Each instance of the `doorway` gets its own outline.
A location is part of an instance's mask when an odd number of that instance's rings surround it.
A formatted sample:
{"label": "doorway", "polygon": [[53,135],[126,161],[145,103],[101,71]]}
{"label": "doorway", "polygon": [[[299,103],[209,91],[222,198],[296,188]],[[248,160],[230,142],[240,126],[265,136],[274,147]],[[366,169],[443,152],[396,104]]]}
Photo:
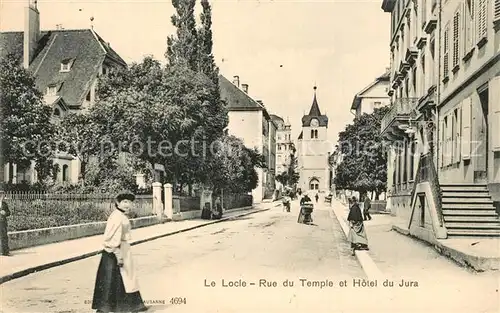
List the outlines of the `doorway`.
{"label": "doorway", "polygon": [[480,111],[481,110],[480,114],[477,114],[478,121],[476,129],[478,133],[477,135],[476,164],[474,171],[474,183],[487,183],[488,155],[488,148],[489,144],[488,135],[488,126],[489,102],[488,89],[486,89],[479,92]]}

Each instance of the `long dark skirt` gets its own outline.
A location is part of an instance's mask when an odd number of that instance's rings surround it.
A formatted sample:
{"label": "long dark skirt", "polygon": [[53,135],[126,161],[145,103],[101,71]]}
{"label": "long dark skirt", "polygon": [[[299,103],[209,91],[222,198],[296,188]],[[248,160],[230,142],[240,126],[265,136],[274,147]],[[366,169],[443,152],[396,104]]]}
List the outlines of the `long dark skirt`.
{"label": "long dark skirt", "polygon": [[0,219],[0,254],[3,255],[9,255],[10,251],[9,250],[8,238],[7,223],[6,221],[1,221]]}
{"label": "long dark skirt", "polygon": [[348,239],[351,243],[351,248],[358,250],[364,250],[368,249],[368,241],[366,233],[363,222],[357,221],[358,222],[353,222],[351,226],[350,227],[348,235]]}
{"label": "long dark skirt", "polygon": [[103,250],[97,273],[92,305],[92,309],[104,312],[134,312],[145,311],[146,309],[139,291],[132,293],[126,293],[120,271],[117,262],[116,256]]}

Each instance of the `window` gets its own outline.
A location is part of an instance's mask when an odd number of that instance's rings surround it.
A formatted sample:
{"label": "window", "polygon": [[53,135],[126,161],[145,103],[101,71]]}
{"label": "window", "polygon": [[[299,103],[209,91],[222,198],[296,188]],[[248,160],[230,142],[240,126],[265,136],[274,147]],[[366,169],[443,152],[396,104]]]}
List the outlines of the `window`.
{"label": "window", "polygon": [[61,114],[60,110],[57,108],[55,108],[53,114],[55,115],[53,116],[59,117]]}
{"label": "window", "polygon": [[438,75],[434,75],[435,67],[435,39],[433,38],[431,38],[430,43],[430,62],[429,73],[428,77],[430,78],[430,86],[435,86],[436,84],[436,76]]}
{"label": "window", "polygon": [[455,68],[459,65],[460,53],[460,43],[459,45],[460,39],[460,10],[458,10],[455,14],[453,18],[453,69],[455,72]]}
{"label": "window", "polygon": [[448,23],[445,27],[444,36],[444,46],[443,65],[443,77],[446,78],[448,77],[449,73],[449,30],[450,28]]}
{"label": "window", "polygon": [[477,36],[476,40],[478,45],[487,35],[487,11],[488,1],[486,0],[474,0],[477,1],[478,6],[476,14],[477,20],[476,19]]}
{"label": "window", "polygon": [[314,130],[311,130],[311,138],[314,138]]}
{"label": "window", "polygon": [[461,155],[464,160],[470,160],[471,156],[471,124],[472,120],[471,111],[472,105],[471,98],[469,97],[464,99],[462,103],[461,127],[461,137],[462,135],[461,144]]}
{"label": "window", "polygon": [[426,79],[425,81],[426,75],[425,58],[425,54],[423,54],[422,53],[420,62],[421,64],[421,71],[420,84],[419,89],[420,93],[424,94],[426,89]]}
{"label": "window", "polygon": [[52,86],[48,86],[47,91],[47,95],[49,96],[53,96],[57,94],[58,89],[56,85],[50,85]]}
{"label": "window", "polygon": [[68,180],[68,172],[69,168],[68,165],[63,165],[62,170],[62,180],[63,182],[67,182]]}
{"label": "window", "polygon": [[465,53],[468,53],[474,46],[474,35],[475,15],[474,8],[476,0],[466,0],[465,6],[464,19],[464,43]]}
{"label": "window", "polygon": [[63,72],[69,72],[71,68],[73,61],[73,59],[70,58],[63,60],[61,63],[60,71]]}
{"label": "window", "polygon": [[415,66],[412,70],[412,81],[413,93],[414,95],[418,95],[417,84],[417,69]]}
{"label": "window", "polygon": [[494,15],[493,22],[496,24],[500,22],[500,0],[494,0]]}
{"label": "window", "polygon": [[422,0],[421,3],[421,12],[422,20],[422,24],[423,26],[426,22],[427,14],[427,2],[426,0]]}

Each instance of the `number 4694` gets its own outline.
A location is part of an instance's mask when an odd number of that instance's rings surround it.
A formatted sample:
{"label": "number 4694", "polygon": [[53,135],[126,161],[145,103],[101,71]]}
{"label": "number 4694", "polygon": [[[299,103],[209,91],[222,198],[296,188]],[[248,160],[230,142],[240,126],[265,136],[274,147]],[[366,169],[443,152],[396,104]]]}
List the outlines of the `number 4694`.
{"label": "number 4694", "polygon": [[186,298],[178,297],[173,297],[175,298],[171,298],[170,303],[176,305],[181,304],[185,304],[187,303]]}

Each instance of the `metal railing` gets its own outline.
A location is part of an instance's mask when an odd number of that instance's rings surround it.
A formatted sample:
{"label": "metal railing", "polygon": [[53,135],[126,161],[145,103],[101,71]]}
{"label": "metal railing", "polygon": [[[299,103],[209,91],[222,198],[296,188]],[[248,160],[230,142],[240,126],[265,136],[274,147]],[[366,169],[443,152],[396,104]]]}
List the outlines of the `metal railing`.
{"label": "metal railing", "polygon": [[415,97],[416,98],[398,98],[391,104],[389,112],[384,116],[381,122],[381,130],[383,133],[393,120],[398,116],[407,116],[409,117],[414,115],[418,102],[419,98]]}

